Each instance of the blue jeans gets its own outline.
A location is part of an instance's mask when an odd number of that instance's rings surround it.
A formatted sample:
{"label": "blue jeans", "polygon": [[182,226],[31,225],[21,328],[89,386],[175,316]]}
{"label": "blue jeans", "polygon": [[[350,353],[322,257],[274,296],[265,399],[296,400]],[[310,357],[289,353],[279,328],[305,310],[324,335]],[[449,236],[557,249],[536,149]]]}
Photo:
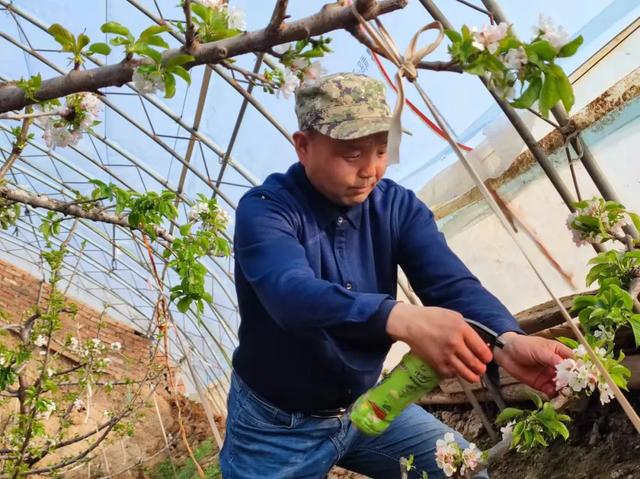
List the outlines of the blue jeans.
{"label": "blue jeans", "polygon": [[[333,466],[337,465],[373,478],[387,479],[400,477],[400,458],[414,455],[414,464],[418,472],[409,477],[421,477],[421,471],[426,471],[431,479],[445,478],[443,472],[436,466],[435,457],[436,440],[442,438],[446,432],[454,432],[460,445],[464,447],[468,444],[464,438],[417,405],[410,406],[398,417],[382,435],[375,437],[365,436],[352,425],[347,414],[338,418],[317,418],[298,413],[286,413],[254,394],[238,375],[234,373],[228,400],[228,412],[225,441],[220,456],[221,469],[224,479],[324,478]],[[475,479],[488,479],[487,473],[475,475]]]}

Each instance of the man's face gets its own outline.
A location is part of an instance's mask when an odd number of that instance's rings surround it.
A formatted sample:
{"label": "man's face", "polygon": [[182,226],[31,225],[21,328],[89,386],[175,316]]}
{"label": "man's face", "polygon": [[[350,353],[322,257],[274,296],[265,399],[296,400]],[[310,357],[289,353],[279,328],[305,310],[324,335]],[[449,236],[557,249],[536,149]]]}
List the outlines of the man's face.
{"label": "man's face", "polygon": [[387,167],[387,132],[378,133],[354,140],[337,140],[314,131],[295,132],[294,137],[295,148],[300,161],[305,167],[306,174],[313,186],[328,199],[337,204],[345,206],[352,206],[364,202],[378,182],[383,176]]}

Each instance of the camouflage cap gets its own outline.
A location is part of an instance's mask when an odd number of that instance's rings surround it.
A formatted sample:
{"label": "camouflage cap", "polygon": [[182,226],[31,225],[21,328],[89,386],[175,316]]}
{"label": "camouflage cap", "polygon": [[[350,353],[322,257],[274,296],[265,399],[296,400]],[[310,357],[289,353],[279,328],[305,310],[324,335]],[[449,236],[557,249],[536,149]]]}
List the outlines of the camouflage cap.
{"label": "camouflage cap", "polygon": [[389,130],[391,122],[391,114],[385,98],[385,88],[382,82],[361,74],[349,73],[338,73],[322,77],[311,83],[301,85],[296,92],[296,104],[295,108],[300,130],[312,129],[330,137],[336,139],[346,140],[360,138],[368,135]]}

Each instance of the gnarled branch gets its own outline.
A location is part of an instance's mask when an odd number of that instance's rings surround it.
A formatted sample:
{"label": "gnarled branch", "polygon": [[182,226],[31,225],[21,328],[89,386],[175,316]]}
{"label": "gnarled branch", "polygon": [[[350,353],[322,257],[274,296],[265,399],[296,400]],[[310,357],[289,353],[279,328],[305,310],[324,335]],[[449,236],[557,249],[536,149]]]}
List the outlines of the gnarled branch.
{"label": "gnarled branch", "polygon": [[[142,231],[146,233],[144,229],[131,227],[125,215],[117,215],[108,213],[98,208],[85,209],[73,202],[65,202],[48,197],[44,195],[36,195],[20,189],[12,188],[5,186],[0,186],[0,198],[4,198],[11,201],[62,213],[69,216],[118,225],[129,229]],[[154,231],[157,236],[171,244],[174,240],[174,236],[170,234],[165,229],[155,226]]]}
{"label": "gnarled branch", "polygon": [[[229,38],[203,44],[196,44],[190,53],[196,60],[184,65],[187,69],[203,64],[218,63],[224,59],[251,52],[268,51],[272,46],[323,34],[338,29],[347,29],[357,23],[349,7],[322,8],[317,14],[288,23],[274,35],[267,32],[266,28]],[[112,65],[108,65],[81,71],[75,71],[43,81],[41,87],[35,94],[35,100],[26,97],[25,91],[13,85],[8,85],[0,88],[0,113],[20,109],[37,101],[63,97],[70,94],[85,91],[95,91],[101,88],[112,86],[120,86],[131,81],[134,70],[142,61],[133,59]],[[372,0],[358,0],[356,4],[366,19],[402,8],[407,4],[408,0],[383,0],[379,2]],[[170,49],[164,55],[165,61],[182,53],[183,49]],[[10,0],[0,0],[0,4],[9,10],[12,9]]]}

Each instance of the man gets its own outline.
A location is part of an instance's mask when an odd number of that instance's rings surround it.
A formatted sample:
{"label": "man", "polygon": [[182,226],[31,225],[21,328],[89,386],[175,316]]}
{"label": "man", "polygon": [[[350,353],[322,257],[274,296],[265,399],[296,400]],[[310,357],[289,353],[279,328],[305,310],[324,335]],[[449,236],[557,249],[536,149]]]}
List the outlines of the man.
{"label": "man", "polygon": [[[378,380],[384,359],[393,341],[403,341],[443,377],[457,376],[476,383],[494,354],[462,317],[478,320],[501,335],[507,347],[495,353],[495,360],[516,378],[548,394],[553,394],[554,365],[572,353],[559,343],[523,335],[507,309],[488,292],[447,246],[429,209],[410,191],[383,177],[387,166],[386,147],[390,118],[382,83],[360,74],[335,74],[298,88],[295,107],[301,129],[293,135],[299,161],[285,173],[270,175],[263,185],[252,189],[240,201],[236,215],[235,248],[235,278],[241,318],[238,348],[233,356],[234,373],[228,403],[227,431],[220,462],[224,478],[323,478],[335,463],[374,478],[399,477],[399,458],[414,455],[416,470],[428,472],[430,479],[444,477],[435,464],[435,442],[450,429],[418,406],[410,406],[380,437],[365,437],[349,422],[348,407]],[[396,302],[397,267],[401,266],[425,307]],[[461,446],[467,442],[457,434]]]}

